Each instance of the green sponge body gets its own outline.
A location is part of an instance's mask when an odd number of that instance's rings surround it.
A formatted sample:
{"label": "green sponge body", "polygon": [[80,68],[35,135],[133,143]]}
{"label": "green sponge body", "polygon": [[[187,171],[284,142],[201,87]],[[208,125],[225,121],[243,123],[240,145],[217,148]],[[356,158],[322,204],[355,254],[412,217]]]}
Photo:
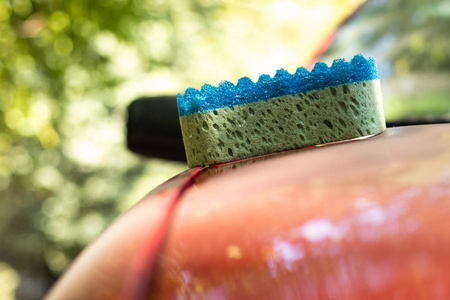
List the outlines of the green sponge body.
{"label": "green sponge body", "polygon": [[204,111],[182,116],[180,120],[187,159],[189,167],[210,165],[235,160],[276,152],[360,137],[380,133],[385,129],[385,124],[379,79],[343,84],[297,94],[280,96],[261,101]]}

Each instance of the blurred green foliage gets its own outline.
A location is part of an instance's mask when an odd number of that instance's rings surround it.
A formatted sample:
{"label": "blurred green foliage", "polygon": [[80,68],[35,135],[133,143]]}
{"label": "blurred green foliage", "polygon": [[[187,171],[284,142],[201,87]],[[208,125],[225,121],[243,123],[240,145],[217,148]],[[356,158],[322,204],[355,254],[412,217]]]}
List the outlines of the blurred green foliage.
{"label": "blurred green foliage", "polygon": [[[130,193],[138,200],[139,195],[131,193],[140,174],[156,174],[147,183],[146,191],[185,168],[182,164],[158,162],[147,164],[126,151],[124,140],[124,124],[126,103],[139,93],[127,86],[133,77],[162,68],[177,68],[181,55],[176,54],[184,41],[177,36],[184,35],[172,25],[177,12],[186,8],[164,1],[122,1],[118,0],[89,1],[1,0],[0,6],[0,261],[6,261],[20,274],[22,287],[16,297],[28,299],[39,298],[57,276],[88,242],[95,238],[116,216],[130,205]],[[213,17],[217,5],[196,6],[198,13]],[[185,0],[184,5],[190,6],[195,4]]]}

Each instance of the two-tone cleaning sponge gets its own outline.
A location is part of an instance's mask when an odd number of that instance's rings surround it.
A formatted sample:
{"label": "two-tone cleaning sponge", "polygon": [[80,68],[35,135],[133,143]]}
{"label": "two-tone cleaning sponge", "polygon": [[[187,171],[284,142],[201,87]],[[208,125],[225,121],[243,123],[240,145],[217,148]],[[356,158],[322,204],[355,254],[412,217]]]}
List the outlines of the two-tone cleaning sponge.
{"label": "two-tone cleaning sponge", "polygon": [[188,88],[184,95],[178,94],[178,106],[184,143],[189,166],[204,166],[286,150],[299,148],[380,133],[385,129],[385,125],[378,71],[373,58],[366,59],[361,55],[356,55],[351,61],[337,60],[329,67],[324,63],[318,62],[309,73],[305,68],[299,68],[293,75],[282,69],[278,70],[275,76],[261,75],[256,83],[245,77],[241,78],[236,85],[225,80],[216,87],[206,84],[199,90]]}

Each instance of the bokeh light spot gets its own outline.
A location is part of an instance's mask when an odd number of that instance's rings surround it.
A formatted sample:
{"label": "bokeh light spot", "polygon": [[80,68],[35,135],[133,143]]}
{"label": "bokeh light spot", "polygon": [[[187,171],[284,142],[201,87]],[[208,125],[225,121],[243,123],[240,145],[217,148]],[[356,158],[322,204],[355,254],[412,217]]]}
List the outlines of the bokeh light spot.
{"label": "bokeh light spot", "polygon": [[12,6],[14,13],[21,17],[21,18],[26,17],[32,12],[32,3],[28,0],[13,0],[12,2]]}
{"label": "bokeh light spot", "polygon": [[16,270],[14,270],[11,266],[4,262],[0,262],[0,299],[5,300],[11,300],[15,299],[15,291],[20,281],[20,277]]}
{"label": "bokeh light spot", "polygon": [[118,42],[116,38],[113,33],[106,31],[102,31],[102,32],[96,35],[93,40],[93,43],[96,50],[99,54],[107,56],[108,55],[112,55],[116,50],[117,45],[118,47]]}
{"label": "bokeh light spot", "polygon": [[34,162],[28,152],[24,147],[20,146],[19,146],[12,149],[11,154],[13,172],[18,175],[23,175],[28,174],[33,170],[34,166]]}
{"label": "bokeh light spot", "polygon": [[65,12],[60,11],[56,11],[51,14],[51,16],[49,22],[49,26],[54,32],[58,33],[62,31],[70,24],[70,20],[68,16]]}
{"label": "bokeh light spot", "polygon": [[24,117],[23,113],[19,110],[17,109],[13,109],[11,110],[6,112],[5,116],[5,120],[4,118],[6,124],[9,128],[17,130],[19,127]]}
{"label": "bokeh light spot", "polygon": [[49,247],[45,250],[44,255],[49,267],[53,272],[58,273],[62,272],[67,266],[69,262],[68,258],[65,256],[63,252],[52,247]]}
{"label": "bokeh light spot", "polygon": [[35,184],[39,187],[49,189],[55,188],[59,186],[63,183],[63,178],[59,171],[54,167],[52,166],[44,166],[35,171],[33,175]]}
{"label": "bokeh light spot", "polygon": [[62,35],[55,39],[54,44],[54,48],[57,54],[61,56],[66,56],[68,55],[72,52],[73,48],[73,43],[71,38],[66,35]]}
{"label": "bokeh light spot", "polygon": [[43,17],[41,13],[36,13],[32,15],[23,23],[22,28],[23,35],[28,38],[32,38],[38,35],[41,31],[46,25],[44,15]]}
{"label": "bokeh light spot", "polygon": [[79,242],[83,244],[88,242],[92,240],[97,237],[106,226],[105,220],[103,216],[96,212],[93,212],[88,214],[83,217],[80,223],[80,230],[83,234],[79,236]]}
{"label": "bokeh light spot", "polygon": [[52,126],[49,125],[45,127],[38,133],[38,138],[40,142],[43,147],[49,149],[57,147],[60,141],[59,136]]}
{"label": "bokeh light spot", "polygon": [[9,4],[9,2],[5,1],[1,1],[0,4],[0,21],[7,21],[9,18],[11,14],[11,10]]}

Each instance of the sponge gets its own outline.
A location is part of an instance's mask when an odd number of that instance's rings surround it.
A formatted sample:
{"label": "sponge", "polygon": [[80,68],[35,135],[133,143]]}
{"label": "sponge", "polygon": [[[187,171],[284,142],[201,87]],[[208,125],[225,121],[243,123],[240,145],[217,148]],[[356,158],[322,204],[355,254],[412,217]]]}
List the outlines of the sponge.
{"label": "sponge", "polygon": [[178,106],[184,143],[189,167],[210,165],[276,152],[360,137],[380,133],[386,128],[382,103],[378,70],[372,57],[367,59],[357,54],[350,62],[340,59],[334,61],[331,67],[321,62],[316,63],[312,71],[308,72],[305,68],[299,68],[293,75],[282,69],[278,70],[275,76],[261,75],[256,83],[245,77],[241,78],[236,85],[225,80],[216,87],[206,84],[199,90],[188,88],[184,95],[178,94]]}

